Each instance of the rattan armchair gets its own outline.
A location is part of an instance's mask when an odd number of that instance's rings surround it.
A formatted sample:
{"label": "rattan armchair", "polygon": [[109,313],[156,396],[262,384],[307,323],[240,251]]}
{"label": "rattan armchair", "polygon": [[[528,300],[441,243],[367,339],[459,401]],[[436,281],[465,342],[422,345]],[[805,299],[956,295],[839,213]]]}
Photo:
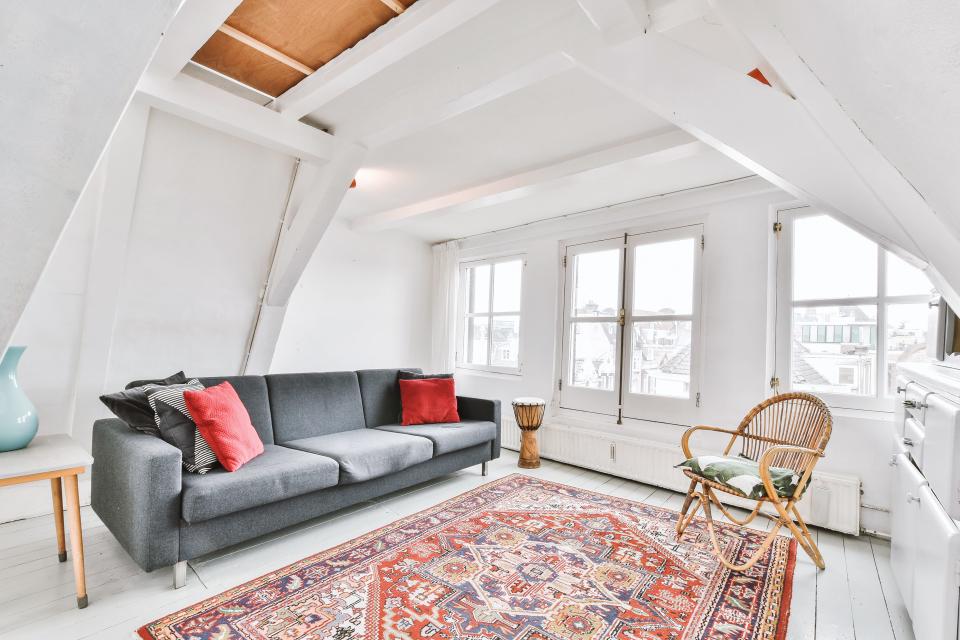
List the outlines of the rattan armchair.
{"label": "rattan armchair", "polygon": [[[722,564],[733,571],[747,571],[763,556],[784,525],[790,530],[799,544],[821,570],[825,567],[823,558],[796,506],[806,487],[816,463],[823,454],[832,431],[832,419],[828,408],[818,397],[804,393],[786,393],[769,398],[752,409],[735,430],[704,426],[691,427],[683,435],[681,444],[685,457],[693,458],[689,444],[691,437],[698,432],[717,432],[731,435],[722,455],[729,456],[737,443],[741,442],[739,454],[758,463],[765,494],[760,499],[752,498],[735,488],[707,478],[687,468],[683,472],[692,480],[676,526],[678,539],[702,507],[714,550]],[[731,521],[742,526],[749,525],[759,514],[773,520],[773,526],[761,546],[742,564],[736,564],[725,556],[716,534],[711,507],[711,502]],[[770,472],[771,466],[793,470],[800,479],[791,495],[783,496],[775,488]],[[736,516],[715,496],[718,491],[756,502],[752,510],[745,518]],[[776,513],[770,514],[760,511],[764,504],[771,504]]]}

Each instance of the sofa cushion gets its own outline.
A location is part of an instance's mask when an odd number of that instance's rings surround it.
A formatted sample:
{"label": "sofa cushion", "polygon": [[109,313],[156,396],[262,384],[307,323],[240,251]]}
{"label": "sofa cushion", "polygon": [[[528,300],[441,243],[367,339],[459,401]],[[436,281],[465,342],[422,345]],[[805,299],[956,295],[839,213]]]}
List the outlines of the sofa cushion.
{"label": "sofa cushion", "polygon": [[213,451],[221,465],[228,471],[235,471],[255,457],[263,453],[264,446],[251,422],[248,412],[230,382],[224,382],[201,391],[186,391],[183,396],[188,409],[196,424],[201,435]]}
{"label": "sofa cushion", "polygon": [[294,440],[365,428],[358,378],[355,372],[319,373],[277,374],[265,376],[268,389],[276,443],[281,444]]}
{"label": "sofa cushion", "polygon": [[339,467],[333,459],[276,445],[264,445],[264,452],[234,472],[229,472],[219,467],[202,476],[191,474],[183,474],[182,485],[182,517],[186,522],[195,523],[334,486],[338,481]]}
{"label": "sofa cushion", "polygon": [[361,370],[356,372],[359,381],[366,427],[375,427],[386,424],[392,424],[399,421],[401,413],[401,403],[398,382],[398,376],[401,371],[419,375],[422,370],[415,368],[406,369],[379,369]]}
{"label": "sofa cushion", "polygon": [[263,376],[247,376],[205,377],[198,378],[205,387],[211,387],[228,381],[236,392],[247,411],[253,424],[263,444],[274,444],[273,426],[272,422],[268,395],[267,384]]}
{"label": "sofa cushion", "polygon": [[465,420],[457,423],[447,423],[404,426],[397,424],[380,426],[376,430],[419,436],[431,440],[434,446],[434,455],[438,456],[496,439],[497,432],[496,423],[487,421]]}
{"label": "sofa cushion", "polygon": [[433,458],[433,446],[428,439],[412,435],[398,434],[376,429],[360,429],[351,431],[285,442],[284,446],[325,456],[336,460],[340,467],[340,484],[356,483],[390,474]]}

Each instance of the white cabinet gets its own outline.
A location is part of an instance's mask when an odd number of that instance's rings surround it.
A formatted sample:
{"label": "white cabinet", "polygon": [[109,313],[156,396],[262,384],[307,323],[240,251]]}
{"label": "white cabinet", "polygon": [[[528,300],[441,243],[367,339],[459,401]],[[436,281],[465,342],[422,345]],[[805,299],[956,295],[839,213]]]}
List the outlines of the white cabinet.
{"label": "white cabinet", "polygon": [[955,519],[960,519],[960,372],[944,372],[931,365],[902,365],[897,380],[900,404],[897,410],[893,438],[891,516],[891,569],[911,619],[917,640],[955,640],[959,637],[958,612],[960,608],[960,529]]}

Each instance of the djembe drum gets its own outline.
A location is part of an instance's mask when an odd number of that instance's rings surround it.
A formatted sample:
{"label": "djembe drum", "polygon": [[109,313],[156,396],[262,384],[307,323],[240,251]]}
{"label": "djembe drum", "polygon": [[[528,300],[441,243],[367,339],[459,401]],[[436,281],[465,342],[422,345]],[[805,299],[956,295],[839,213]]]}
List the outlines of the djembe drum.
{"label": "djembe drum", "polygon": [[512,403],[516,422],[521,431],[521,445],[518,466],[527,469],[540,468],[540,459],[536,432],[541,426],[545,409],[545,402],[542,398],[530,397],[522,397],[514,399]]}

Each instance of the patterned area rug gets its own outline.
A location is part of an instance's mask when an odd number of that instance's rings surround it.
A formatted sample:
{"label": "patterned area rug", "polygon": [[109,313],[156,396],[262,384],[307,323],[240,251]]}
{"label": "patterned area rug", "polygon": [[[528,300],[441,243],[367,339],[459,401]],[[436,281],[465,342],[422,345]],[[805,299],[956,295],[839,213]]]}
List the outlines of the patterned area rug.
{"label": "patterned area rug", "polygon": [[[332,638],[338,640],[406,639],[641,640],[693,639],[783,640],[786,632],[796,551],[795,541],[782,536],[748,573],[731,573],[715,560],[702,520],[693,521],[681,541],[674,539],[677,512],[517,474],[491,483],[148,624],[138,631],[144,639],[206,640]],[[720,525],[729,554],[744,559],[761,543],[762,535]]]}

